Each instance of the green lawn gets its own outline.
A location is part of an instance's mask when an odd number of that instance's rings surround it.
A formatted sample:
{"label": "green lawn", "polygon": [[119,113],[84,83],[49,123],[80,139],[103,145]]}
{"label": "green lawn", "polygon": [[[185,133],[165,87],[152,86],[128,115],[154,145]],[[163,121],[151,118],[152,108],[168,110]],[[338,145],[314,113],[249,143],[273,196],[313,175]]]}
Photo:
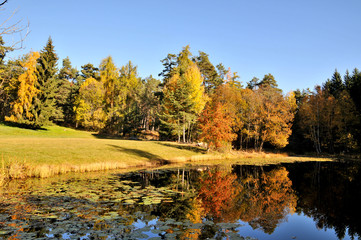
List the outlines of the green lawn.
{"label": "green lawn", "polygon": [[[73,169],[79,166],[93,165],[92,170],[96,170],[95,163],[101,169],[147,165],[148,166],[163,162],[169,162],[178,158],[189,158],[195,155],[200,155],[205,152],[200,149],[167,142],[126,140],[114,139],[106,139],[98,138],[90,132],[80,131],[68,128],[56,126],[47,127],[43,130],[35,130],[13,127],[0,124],[0,158],[4,161],[6,166],[16,163],[24,164],[33,170],[45,165]],[[109,167],[104,166],[109,165]]]}
{"label": "green lawn", "polygon": [[[53,126],[47,127],[41,130],[34,130],[8,126],[0,123],[0,184],[1,182],[1,177],[10,178],[17,178],[33,176],[44,177],[67,172],[81,172],[122,168],[127,168],[141,166],[153,166],[162,163],[166,163],[192,161],[202,161],[208,165],[211,161],[215,164],[224,164],[227,162],[245,164],[270,164],[284,162],[326,160],[331,159],[317,159],[289,157],[283,155],[248,152],[236,152],[225,154],[214,153],[212,154],[206,154],[206,150],[188,145],[157,141],[143,141],[99,138],[94,133],[57,126]],[[233,159],[228,161],[224,162],[225,159]]]}

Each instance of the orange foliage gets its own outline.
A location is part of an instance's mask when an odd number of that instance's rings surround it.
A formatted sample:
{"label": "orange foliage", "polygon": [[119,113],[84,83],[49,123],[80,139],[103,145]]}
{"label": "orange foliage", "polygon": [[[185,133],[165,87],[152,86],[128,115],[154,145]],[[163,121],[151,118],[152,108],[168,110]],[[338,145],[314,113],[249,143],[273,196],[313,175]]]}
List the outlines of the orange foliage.
{"label": "orange foliage", "polygon": [[200,183],[199,198],[201,199],[205,213],[212,217],[214,221],[220,220],[225,222],[229,221],[233,221],[238,219],[239,215],[233,216],[236,200],[236,199],[240,186],[236,180],[238,178],[235,174],[219,171],[209,171],[200,179]]}
{"label": "orange foliage", "polygon": [[209,144],[209,148],[213,147],[218,148],[222,147],[226,143],[231,141],[237,136],[232,132],[233,119],[227,114],[224,106],[219,102],[212,102],[207,104],[204,110],[201,115],[200,120],[200,125],[202,132],[200,138]]}
{"label": "orange foliage", "polygon": [[283,166],[282,168],[276,169],[266,174],[262,174],[260,178],[248,177],[244,183],[244,190],[242,194],[244,197],[241,207],[243,210],[243,214],[241,215],[241,219],[250,223],[251,226],[255,228],[262,228],[267,233],[272,233],[275,228],[276,228],[277,224],[283,220],[288,213],[294,213],[297,202],[297,198],[292,189],[292,183],[288,177],[288,172]]}

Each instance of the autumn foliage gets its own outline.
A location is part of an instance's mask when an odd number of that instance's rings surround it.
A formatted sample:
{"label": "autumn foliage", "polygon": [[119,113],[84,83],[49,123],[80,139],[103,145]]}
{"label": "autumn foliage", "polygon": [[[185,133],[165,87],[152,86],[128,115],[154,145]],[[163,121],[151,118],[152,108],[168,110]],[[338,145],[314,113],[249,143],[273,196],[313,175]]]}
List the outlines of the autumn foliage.
{"label": "autumn foliage", "polygon": [[202,131],[200,138],[209,145],[209,148],[216,148],[216,149],[220,148],[227,143],[232,141],[236,137],[232,130],[233,120],[227,113],[225,108],[221,102],[209,102],[206,106],[200,117],[200,127]]}

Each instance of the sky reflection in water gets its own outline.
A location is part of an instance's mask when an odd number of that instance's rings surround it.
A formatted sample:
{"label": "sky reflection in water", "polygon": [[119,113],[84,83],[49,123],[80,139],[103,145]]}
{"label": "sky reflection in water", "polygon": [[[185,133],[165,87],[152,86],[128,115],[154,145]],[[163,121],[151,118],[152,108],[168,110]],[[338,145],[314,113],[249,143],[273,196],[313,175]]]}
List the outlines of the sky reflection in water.
{"label": "sky reflection in water", "polygon": [[49,179],[11,182],[0,194],[0,238],[22,239],[27,238],[60,238],[69,239],[73,237],[84,239],[204,239],[209,238],[224,239],[228,237],[232,239],[344,239],[360,238],[361,226],[358,216],[361,199],[359,191],[361,183],[360,163],[303,163],[263,166],[242,166],[238,165],[213,167],[202,166],[155,170],[145,170],[122,174],[116,173],[97,173],[74,176],[65,176]]}

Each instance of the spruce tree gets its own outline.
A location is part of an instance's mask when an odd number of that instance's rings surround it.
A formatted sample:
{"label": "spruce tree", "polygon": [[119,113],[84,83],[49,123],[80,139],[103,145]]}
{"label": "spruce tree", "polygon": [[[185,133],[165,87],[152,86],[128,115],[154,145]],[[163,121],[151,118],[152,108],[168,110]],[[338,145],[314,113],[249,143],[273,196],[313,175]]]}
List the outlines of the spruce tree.
{"label": "spruce tree", "polygon": [[207,54],[201,51],[200,51],[198,56],[193,59],[197,64],[198,68],[199,68],[204,79],[204,83],[206,92],[210,93],[220,85],[224,82],[223,81],[217,72],[215,67],[214,66],[210,61]]}
{"label": "spruce tree", "polygon": [[56,101],[56,107],[62,111],[63,118],[58,120],[66,124],[72,123],[75,118],[75,115],[73,110],[75,97],[77,95],[79,88],[76,84],[77,70],[74,68],[72,66],[69,58],[68,57],[63,60],[63,66],[60,70],[58,76],[57,84],[58,84],[57,88]]}
{"label": "spruce tree", "polygon": [[340,94],[345,88],[345,86],[342,80],[340,73],[336,69],[331,79],[328,79],[324,85],[323,84],[323,89],[327,91],[336,98],[338,98]]}
{"label": "spruce tree", "polygon": [[38,81],[37,84],[38,94],[34,100],[34,105],[33,114],[35,118],[35,123],[38,127],[49,123],[54,120],[56,121],[62,118],[62,114],[60,110],[56,106],[56,101],[57,87],[58,85],[56,77],[58,56],[55,52],[53,42],[50,36],[46,45],[40,53],[40,58],[38,59],[37,72],[37,77]]}

